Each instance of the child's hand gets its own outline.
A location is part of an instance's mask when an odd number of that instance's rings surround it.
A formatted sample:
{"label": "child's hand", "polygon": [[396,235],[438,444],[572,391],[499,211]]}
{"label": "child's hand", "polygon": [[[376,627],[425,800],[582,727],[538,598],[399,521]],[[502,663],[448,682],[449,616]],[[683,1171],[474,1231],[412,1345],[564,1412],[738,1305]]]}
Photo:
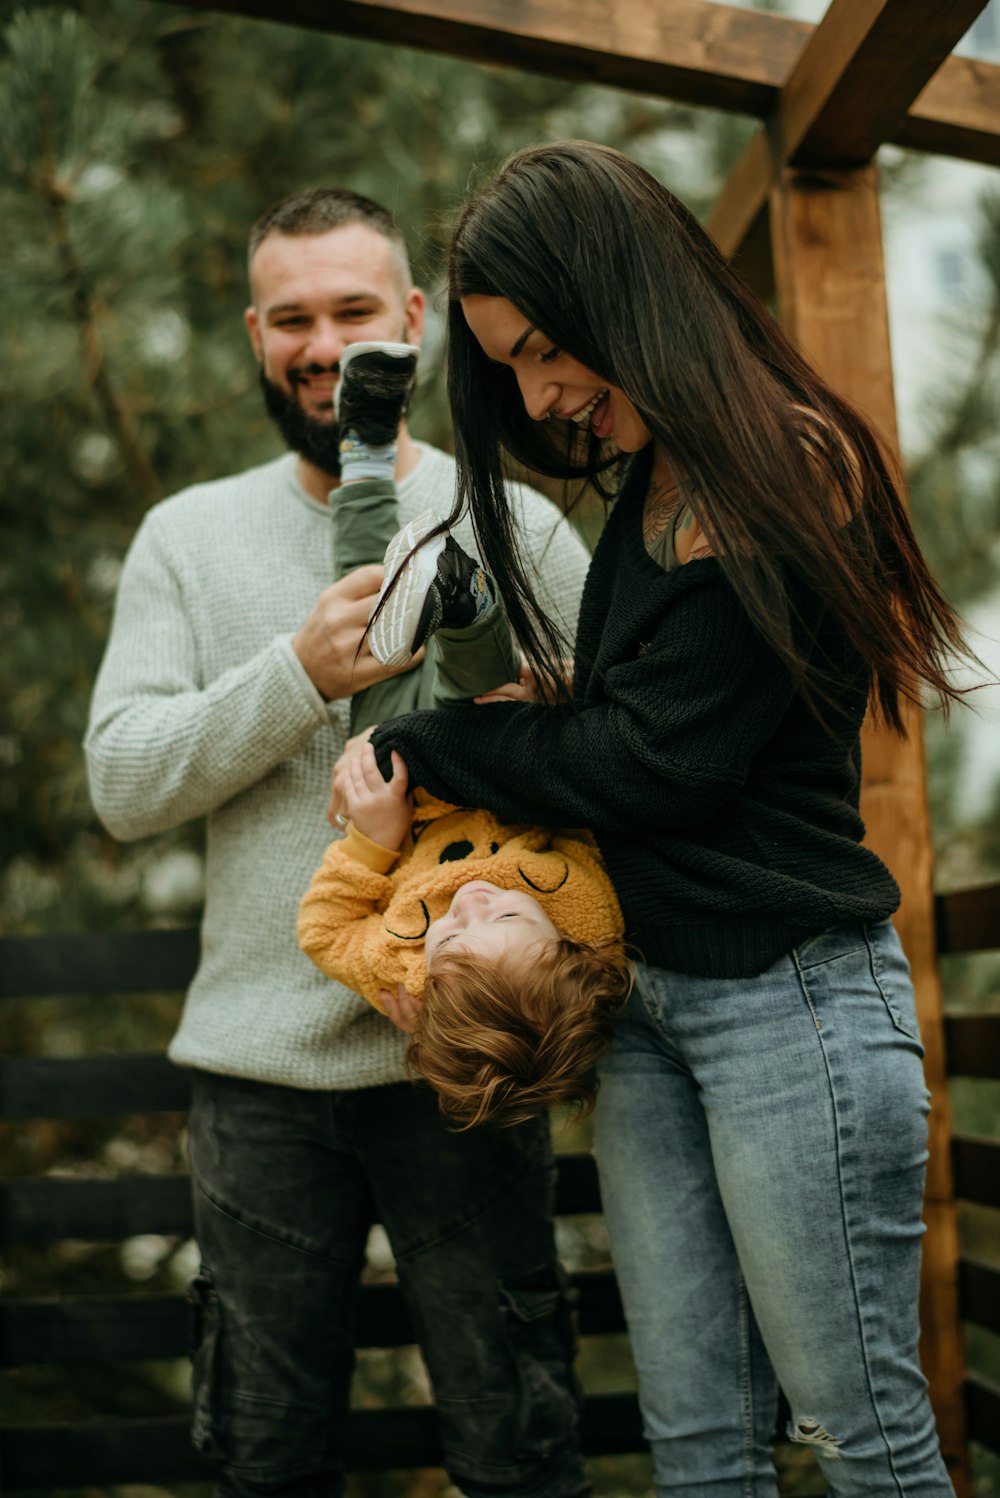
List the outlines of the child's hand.
{"label": "child's hand", "polygon": [[415,1033],[422,1011],[422,1001],[410,994],[401,984],[397,984],[395,991],[381,990],[380,996],[388,1017],[396,1027],[409,1034]]}
{"label": "child's hand", "polygon": [[348,819],[344,805],[344,797],[345,769],[350,760],[361,753],[377,725],[373,725],[361,733],[347,740],[342,753],[334,767],[330,798],[327,810],[327,820],[333,826],[344,828]]}
{"label": "child's hand", "polygon": [[391,781],[385,781],[378,766],[373,747],[367,742],[360,754],[349,759],[343,767],[342,802],[344,814],[360,832],[382,847],[395,850],[400,847],[412,820],[412,799],[408,793],[408,773],[406,765],[397,752],[392,752],[393,775]]}

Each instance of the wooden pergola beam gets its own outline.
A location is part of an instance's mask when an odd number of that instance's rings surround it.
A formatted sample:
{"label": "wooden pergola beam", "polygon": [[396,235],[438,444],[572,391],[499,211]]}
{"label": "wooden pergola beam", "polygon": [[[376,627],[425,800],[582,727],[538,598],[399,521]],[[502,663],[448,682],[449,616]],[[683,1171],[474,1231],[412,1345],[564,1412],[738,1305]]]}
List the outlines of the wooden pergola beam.
{"label": "wooden pergola beam", "polygon": [[[817,27],[807,23],[700,0],[345,0],[183,0],[200,8],[467,58],[480,63],[509,66],[581,82],[599,83],[664,97],[683,103],[768,119]],[[885,139],[902,146],[1000,166],[1000,67],[951,56]]]}
{"label": "wooden pergola beam", "polygon": [[[963,1406],[963,1365],[958,1298],[958,1245],[950,1155],[950,1128],[940,975],[937,968],[933,892],[933,858],[920,713],[908,706],[905,742],[867,720],[862,737],[863,784],[861,806],[868,845],[885,860],[899,882],[903,902],[893,919],[910,962],[925,1049],[925,1074],[934,1098],[924,1216],[926,1224],[921,1281],[922,1354],[944,1451],[958,1498],[969,1498]],[[785,168],[768,192],[779,316],[784,329],[825,378],[871,420],[899,462],[877,168],[871,164],[858,168]]]}
{"label": "wooden pergola beam", "polygon": [[883,141],[891,139],[915,98],[923,91],[986,4],[986,0],[953,0],[945,7],[937,0],[834,0],[794,66],[774,109],[734,166],[720,194],[707,227],[725,254],[734,255],[766,206],[771,185],[787,166],[865,166]]}
{"label": "wooden pergola beam", "polygon": [[951,55],[916,100],[903,121],[888,139],[899,146],[994,166],[1000,165],[1000,67],[969,58]]}

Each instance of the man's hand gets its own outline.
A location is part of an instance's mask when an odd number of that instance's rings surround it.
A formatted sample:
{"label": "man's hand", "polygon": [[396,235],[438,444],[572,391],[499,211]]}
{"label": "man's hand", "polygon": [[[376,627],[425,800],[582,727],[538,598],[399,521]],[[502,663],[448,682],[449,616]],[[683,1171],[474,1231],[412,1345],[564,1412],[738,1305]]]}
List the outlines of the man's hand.
{"label": "man's hand", "polygon": [[390,781],[385,781],[378,766],[373,748],[367,743],[359,755],[354,755],[345,762],[343,780],[343,812],[359,832],[384,848],[398,850],[412,822],[412,799],[408,793],[408,773],[406,765],[397,752],[392,752],[393,775]]}
{"label": "man's hand", "polygon": [[[292,640],[292,647],[317,690],[328,700],[348,697],[378,681],[400,674],[399,668],[387,668],[373,658],[366,642],[358,654],[358,648],[377,598],[384,574],[381,565],[370,564],[354,570],[321,594],[310,614]],[[422,648],[403,669],[409,670],[423,660]]]}
{"label": "man's hand", "polygon": [[423,1008],[422,1001],[410,994],[401,984],[397,984],[395,991],[381,990],[380,997],[388,1017],[398,1028],[409,1034],[413,1034],[417,1029]]}

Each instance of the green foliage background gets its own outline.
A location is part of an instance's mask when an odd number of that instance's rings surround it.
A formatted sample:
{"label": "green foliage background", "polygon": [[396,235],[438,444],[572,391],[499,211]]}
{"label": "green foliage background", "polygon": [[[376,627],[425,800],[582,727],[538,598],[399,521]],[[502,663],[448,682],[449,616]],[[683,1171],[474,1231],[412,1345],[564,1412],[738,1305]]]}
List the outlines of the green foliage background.
{"label": "green foliage background", "polygon": [[[438,293],[450,222],[473,180],[511,150],[535,139],[580,134],[626,148],[703,211],[753,125],[623,93],[141,0],[80,0],[73,6],[28,3],[0,10],[0,435],[6,462],[0,501],[0,813],[3,829],[0,917],[7,932],[35,933],[195,922],[200,898],[199,828],[120,847],[99,826],[89,806],[80,746],[122,556],[145,509],[174,490],[264,461],[279,449],[263,411],[243,324],[246,230],[277,197],[322,181],[352,187],[392,207],[408,231],[417,280]],[[911,456],[910,487],[921,535],[953,599],[966,606],[995,588],[999,514],[997,336],[1000,325],[1000,198],[982,205],[981,256],[984,296],[962,327],[967,377],[934,394],[925,450]],[[93,1174],[182,1169],[181,1120],[115,1120],[43,1125],[0,1133],[0,1170],[4,1175]],[[0,1052],[33,1056],[161,1046],[176,1019],[176,995],[117,1002],[53,1000],[6,1004],[0,1014]],[[11,1254],[3,1270],[4,1291],[25,1294],[178,1289],[190,1269],[191,1245],[153,1238],[113,1247],[68,1246]],[[41,1369],[5,1380],[10,1421],[178,1407],[186,1374],[182,1368],[92,1369],[73,1388]],[[1000,875],[1000,778],[993,819],[966,827],[955,788],[956,740],[932,725],[929,738],[942,866],[964,884]],[[447,447],[439,313],[432,315],[414,429]],[[359,1372],[360,1400],[425,1396],[418,1368],[373,1354]],[[588,1387],[623,1386],[633,1377],[621,1339],[584,1355]],[[997,965],[972,962],[954,973],[955,1002],[996,1004]],[[582,1267],[607,1257],[599,1222],[566,1228],[565,1255]],[[646,1491],[649,1468],[640,1461],[609,1466],[598,1474],[603,1491]],[[789,1454],[783,1491],[819,1491],[812,1466]],[[997,1098],[979,1093],[966,1104],[980,1128],[999,1129]],[[904,192],[921,168],[909,159],[892,164],[893,191]],[[966,1231],[996,1243],[995,1226],[979,1218]],[[408,1484],[437,1492],[441,1480],[430,1474]],[[393,1479],[369,1479],[364,1490],[393,1491]]]}

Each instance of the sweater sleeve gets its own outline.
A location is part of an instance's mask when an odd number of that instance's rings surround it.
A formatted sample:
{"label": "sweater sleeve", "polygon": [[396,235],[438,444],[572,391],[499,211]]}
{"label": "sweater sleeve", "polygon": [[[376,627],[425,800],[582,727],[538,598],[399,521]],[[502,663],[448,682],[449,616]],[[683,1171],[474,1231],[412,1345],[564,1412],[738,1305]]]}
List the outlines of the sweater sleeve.
{"label": "sweater sleeve", "polygon": [[197,638],[192,620],[196,605],[187,595],[181,574],[161,539],[154,511],[143,523],[127,556],[119,586],[111,634],[92,700],[85,746],[93,802],[112,834],[126,841],[158,832],[206,814],[255,783],[303,747],[329,719],[329,709],[308,678],[290,645],[291,636],[278,636],[251,657],[207,683],[202,680]]}
{"label": "sweater sleeve", "polygon": [[653,834],[702,824],[720,810],[744,785],[752,760],[772,736],[795,695],[792,678],[751,623],[714,562],[702,563],[699,583],[681,588],[636,657],[611,666],[603,676],[601,701],[574,710],[538,704],[500,703],[480,706],[462,715],[413,713],[379,727],[372,740],[384,774],[393,748],[403,756],[414,782],[443,797],[487,807],[502,818],[634,835],[638,828]]}
{"label": "sweater sleeve", "polygon": [[510,484],[512,508],[528,578],[542,611],[558,625],[570,643],[574,641],[583,588],[590,562],[590,554],[570,521],[561,514],[553,503],[525,485]]}
{"label": "sweater sleeve", "polygon": [[332,841],[300,904],[297,931],[300,947],[326,976],[345,984],[380,1009],[377,998],[380,989],[390,985],[390,974],[374,960],[384,951],[381,914],[391,896],[392,884],[388,874],[399,856],[364,839],[360,846],[351,846],[352,829],[343,841]]}

